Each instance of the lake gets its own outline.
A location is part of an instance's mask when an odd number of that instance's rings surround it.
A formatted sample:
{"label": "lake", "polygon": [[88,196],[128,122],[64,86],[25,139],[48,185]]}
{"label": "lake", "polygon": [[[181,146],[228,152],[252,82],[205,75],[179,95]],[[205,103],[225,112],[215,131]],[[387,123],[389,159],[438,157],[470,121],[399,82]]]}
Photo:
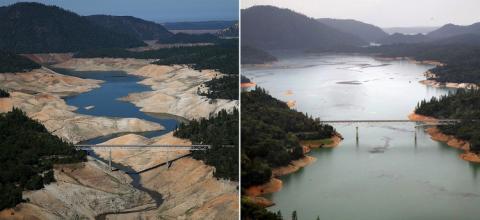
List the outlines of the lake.
{"label": "lake", "polygon": [[[131,93],[135,93],[151,91],[150,87],[142,84],[138,84],[142,79],[141,77],[130,75],[122,71],[76,71],[56,68],[55,71],[67,75],[83,78],[96,79],[105,81],[100,87],[87,92],[64,98],[67,104],[78,108],[76,112],[82,114],[96,116],[127,118],[137,118],[158,123],[165,127],[165,130],[137,133],[147,137],[154,137],[159,136],[174,130],[181,122],[185,120],[177,116],[172,115],[147,113],[143,112],[132,103],[118,100],[118,99],[126,96]],[[83,142],[90,144],[97,144],[108,140],[122,134],[115,134],[107,136],[100,137]],[[93,108],[88,108],[90,106]]]}
{"label": "lake", "polygon": [[[277,204],[268,210],[282,212],[283,216],[289,218],[293,210],[297,211],[299,219],[316,219],[318,215],[323,220],[377,220],[414,219],[423,220],[478,219],[480,199],[480,191],[479,166],[462,160],[458,157],[460,151],[433,140],[421,128],[417,128],[417,142],[414,138],[415,123],[372,123],[368,124],[332,124],[345,139],[337,148],[313,150],[309,155],[318,158],[316,162],[295,173],[280,178],[284,183],[282,191],[265,196]],[[284,101],[295,102],[295,109],[326,120],[406,119],[419,101],[436,96],[444,95],[454,90],[428,87],[417,82],[424,79],[423,73],[434,66],[415,64],[408,61],[382,61],[366,56],[340,55],[300,55],[287,57],[276,53],[279,61],[267,67],[247,67],[242,69],[242,73],[260,86],[268,90],[272,96]],[[355,126],[359,126],[359,142],[355,137]]]}

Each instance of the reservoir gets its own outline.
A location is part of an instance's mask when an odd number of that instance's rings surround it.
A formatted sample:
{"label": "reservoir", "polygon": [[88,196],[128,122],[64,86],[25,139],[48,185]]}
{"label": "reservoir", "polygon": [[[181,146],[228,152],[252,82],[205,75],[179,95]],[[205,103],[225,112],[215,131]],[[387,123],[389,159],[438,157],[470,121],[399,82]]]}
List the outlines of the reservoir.
{"label": "reservoir", "polygon": [[[368,123],[366,124],[332,124],[345,138],[337,148],[312,150],[310,156],[317,158],[316,162],[292,174],[280,178],[284,183],[281,191],[265,196],[277,204],[268,210],[275,211],[280,210],[283,216],[288,218],[295,209],[300,219],[315,219],[319,217],[323,220],[395,220],[414,219],[423,220],[478,219],[480,199],[480,166],[461,160],[458,156],[461,152],[444,144],[432,140],[421,128],[417,128],[417,142],[414,138],[415,123]],[[275,54],[280,60],[270,66],[242,68],[242,73],[278,99],[295,103],[295,109],[323,120],[373,120],[406,119],[420,100],[447,94],[454,90],[428,87],[417,82],[425,78],[422,73],[434,66],[418,64],[407,61],[383,61],[366,56],[340,55],[299,55],[291,57]],[[359,126],[359,140],[357,143],[355,129]]]}
{"label": "reservoir", "polygon": [[[99,85],[101,86],[88,92],[64,98],[67,104],[78,108],[76,112],[82,114],[96,116],[126,118],[137,118],[158,123],[165,127],[165,130],[140,133],[142,135],[149,138],[159,136],[174,130],[184,119],[177,116],[169,115],[150,114],[143,112],[133,104],[129,102],[118,100],[126,96],[131,93],[135,93],[151,91],[151,87],[137,83],[143,79],[135,75],[130,75],[122,71],[75,71],[58,68],[54,70],[62,74],[85,78],[102,80],[105,82]],[[115,134],[110,136],[100,137],[83,142],[90,144],[99,144],[121,134]]]}

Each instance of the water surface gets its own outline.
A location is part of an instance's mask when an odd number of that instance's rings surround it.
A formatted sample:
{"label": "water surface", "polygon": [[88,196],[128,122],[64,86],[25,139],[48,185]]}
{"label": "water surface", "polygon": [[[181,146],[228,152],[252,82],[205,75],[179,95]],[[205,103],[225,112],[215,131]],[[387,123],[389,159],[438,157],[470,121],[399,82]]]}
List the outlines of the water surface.
{"label": "water surface", "polygon": [[[180,122],[185,120],[177,116],[162,114],[163,115],[142,112],[133,103],[118,100],[126,96],[131,93],[135,93],[151,91],[152,89],[148,86],[137,83],[143,79],[141,77],[130,75],[122,71],[75,71],[63,69],[54,69],[64,75],[70,75],[82,78],[96,79],[106,81],[100,85],[101,87],[75,96],[65,97],[66,104],[79,108],[75,112],[82,114],[96,116],[127,118],[137,118],[158,123],[165,127],[165,130],[137,133],[146,137],[153,137],[162,135],[173,130],[178,126]],[[93,139],[85,142],[86,143],[95,144],[103,142],[122,134],[119,133]]]}
{"label": "water surface", "polygon": [[[267,196],[277,204],[269,209],[282,212],[283,216],[288,216],[296,209],[300,219],[316,219],[318,215],[323,220],[375,220],[416,219],[420,220],[461,219],[478,219],[480,198],[479,166],[464,161],[458,158],[459,151],[443,144],[434,141],[421,129],[417,129],[418,139],[414,142],[415,123],[385,123],[383,124],[353,124],[333,125],[346,138],[336,149],[314,149],[310,155],[317,158],[316,162],[298,172],[281,178],[284,183],[283,189],[279,192]],[[413,64],[407,61],[378,61],[371,57],[339,55],[305,55],[293,57],[280,57],[280,61],[269,67],[250,67],[242,69],[242,73],[267,90],[275,97],[285,101],[292,100],[296,102],[296,109],[325,120],[365,119],[406,119],[420,100],[445,94],[453,90],[433,88],[422,85],[418,81],[424,78],[422,74],[433,66]],[[355,138],[355,126],[359,126],[359,142]]]}

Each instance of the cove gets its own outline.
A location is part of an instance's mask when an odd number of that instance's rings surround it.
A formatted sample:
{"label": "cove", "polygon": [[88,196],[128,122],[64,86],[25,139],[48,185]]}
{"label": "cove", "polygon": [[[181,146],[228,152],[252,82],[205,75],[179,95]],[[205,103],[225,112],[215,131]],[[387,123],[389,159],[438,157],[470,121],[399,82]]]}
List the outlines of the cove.
{"label": "cove", "polygon": [[[308,155],[318,158],[316,162],[295,173],[280,178],[284,183],[281,191],[265,196],[277,204],[269,209],[276,212],[280,210],[284,216],[288,216],[296,209],[299,219],[321,219],[348,220],[355,219],[359,220],[410,219],[426,220],[453,219],[478,219],[478,204],[480,204],[480,191],[479,166],[462,160],[458,156],[460,152],[442,143],[433,141],[421,128],[417,129],[417,143],[414,139],[415,123],[372,123],[370,124],[332,124],[345,139],[336,149],[315,149]],[[406,119],[420,100],[447,94],[454,90],[428,87],[419,83],[424,78],[423,73],[434,66],[417,64],[407,61],[382,61],[366,56],[327,54],[320,55],[306,54],[287,56],[283,54],[275,54],[280,60],[270,66],[242,68],[242,73],[260,86],[269,91],[272,96],[284,101],[296,101],[295,109],[325,120],[373,120]],[[355,126],[359,126],[359,142],[355,137]]]}
{"label": "cove", "polygon": [[[140,111],[138,107],[129,102],[117,100],[131,93],[135,93],[151,91],[151,87],[137,83],[143,79],[140,77],[128,74],[122,71],[76,71],[65,69],[54,68],[54,70],[62,74],[84,78],[103,80],[104,82],[97,88],[87,92],[65,98],[66,104],[77,107],[76,113],[95,116],[126,118],[137,118],[158,123],[165,127],[165,130],[136,133],[149,138],[162,135],[174,130],[181,122],[187,121],[179,116],[164,114],[151,114]],[[97,138],[82,142],[85,144],[96,144],[101,143],[115,137],[122,135],[122,133],[118,133],[107,136]]]}

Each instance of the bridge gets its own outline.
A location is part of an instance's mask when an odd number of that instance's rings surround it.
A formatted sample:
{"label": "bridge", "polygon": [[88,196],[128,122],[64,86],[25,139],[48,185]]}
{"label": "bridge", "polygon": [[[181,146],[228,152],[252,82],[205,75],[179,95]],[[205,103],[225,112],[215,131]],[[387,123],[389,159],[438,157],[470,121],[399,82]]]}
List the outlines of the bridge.
{"label": "bridge", "polygon": [[463,120],[461,119],[440,119],[436,120],[416,121],[412,120],[394,119],[387,119],[385,120],[330,120],[320,121],[323,123],[330,123],[328,124],[337,123],[344,123],[348,124],[361,123],[457,123]]}
{"label": "bridge", "polygon": [[[415,127],[414,136],[415,144],[417,141],[417,130],[416,128],[420,127],[433,126],[442,125],[446,125],[458,123],[462,121],[480,121],[477,119],[440,119],[420,121],[400,119],[386,119],[382,120],[321,120],[320,122],[327,124],[349,124],[372,123],[416,123]],[[356,141],[358,144],[359,138],[358,126],[355,127],[356,131]]]}
{"label": "bridge", "polygon": [[[110,171],[112,171],[112,149],[117,150],[154,150],[170,152],[175,151],[205,151],[211,148],[211,145],[103,145],[83,144],[79,144],[74,146],[78,150],[88,151],[101,150],[108,150],[109,154],[108,163]],[[167,152],[167,161],[151,168],[148,168],[138,172],[144,172],[160,166],[167,165],[170,167],[173,162],[189,155],[184,155],[178,158],[174,158],[169,160],[169,155]],[[223,145],[223,147],[236,147],[233,145]]]}

